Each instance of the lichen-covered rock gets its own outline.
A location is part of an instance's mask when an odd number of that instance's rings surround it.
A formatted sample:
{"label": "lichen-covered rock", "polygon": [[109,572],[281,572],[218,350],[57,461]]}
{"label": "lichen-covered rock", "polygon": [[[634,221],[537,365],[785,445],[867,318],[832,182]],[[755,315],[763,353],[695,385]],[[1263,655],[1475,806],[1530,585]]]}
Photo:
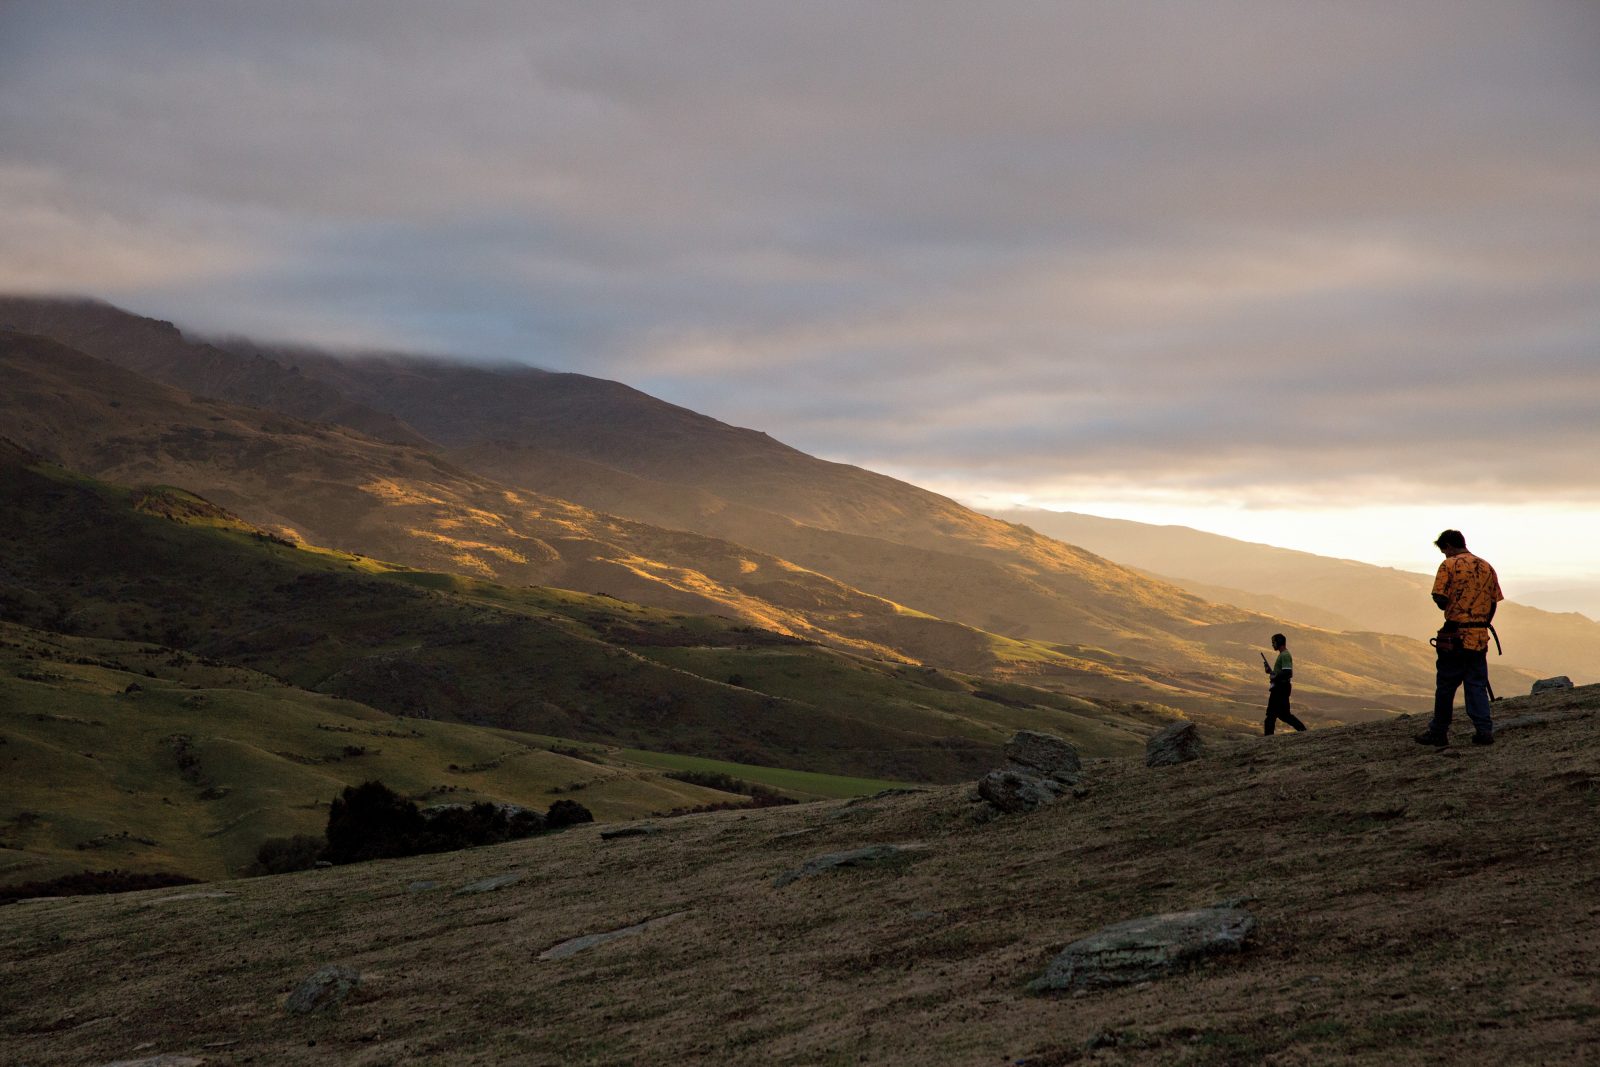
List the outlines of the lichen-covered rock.
{"label": "lichen-covered rock", "polygon": [[1065,781],[1075,780],[1081,770],[1081,762],[1075,747],[1064,739],[1047,733],[1026,730],[1017,732],[1005,746],[1005,755],[1012,769],[1026,774],[1030,768],[1033,773]]}
{"label": "lichen-covered rock", "polygon": [[1574,685],[1568,676],[1556,676],[1549,678],[1541,679],[1534,682],[1531,689],[1531,694],[1538,694],[1542,692],[1572,689]]}
{"label": "lichen-covered rock", "polygon": [[1240,951],[1257,924],[1252,914],[1241,907],[1220,907],[1148,916],[1108,926],[1067,946],[1027,988],[1033,992],[1071,991],[1126,984],[1159,978],[1189,966],[1210,955]]}
{"label": "lichen-covered rock", "polygon": [[1204,751],[1204,743],[1194,722],[1179,721],[1170,724],[1147,741],[1145,762],[1148,767],[1172,766],[1197,759]]}
{"label": "lichen-covered rock", "polygon": [[286,1000],[284,1005],[285,1011],[292,1015],[302,1015],[336,1010],[352,989],[360,984],[361,977],[358,971],[337,965],[329,964],[318,969],[299,984]]}
{"label": "lichen-covered rock", "polygon": [[977,789],[979,795],[999,810],[1011,814],[1029,812],[1055,801],[1065,790],[1064,784],[1052,778],[1036,774],[1028,774],[1017,770],[1003,768],[988,773],[979,781]]}

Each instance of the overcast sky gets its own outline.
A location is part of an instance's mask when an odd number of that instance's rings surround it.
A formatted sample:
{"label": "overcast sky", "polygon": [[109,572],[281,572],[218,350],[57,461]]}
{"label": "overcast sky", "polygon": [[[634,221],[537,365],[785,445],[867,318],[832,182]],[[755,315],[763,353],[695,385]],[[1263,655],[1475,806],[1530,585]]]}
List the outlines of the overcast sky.
{"label": "overcast sky", "polygon": [[[1600,505],[1600,4],[1592,0],[1008,3],[869,2],[578,3],[0,2],[0,290],[86,293],[193,327],[279,339],[499,357],[615,378],[828,457],[858,462],[985,505],[1019,501],[1181,521],[1243,536],[1287,522],[1279,541],[1324,551],[1388,521],[1475,514],[1548,539],[1499,542],[1528,568],[1595,572]],[[1380,546],[1432,537],[1381,529],[1365,558],[1405,562]]]}

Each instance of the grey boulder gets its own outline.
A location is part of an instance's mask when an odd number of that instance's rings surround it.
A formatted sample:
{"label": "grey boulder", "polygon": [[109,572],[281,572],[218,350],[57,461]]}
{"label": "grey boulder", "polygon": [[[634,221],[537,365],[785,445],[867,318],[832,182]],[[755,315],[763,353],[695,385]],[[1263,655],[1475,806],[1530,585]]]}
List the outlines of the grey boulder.
{"label": "grey boulder", "polygon": [[[977,785],[977,795],[1001,811],[1010,814],[1029,812],[1052,802],[1080,782],[1081,762],[1075,747],[1064,739],[1047,733],[1023,730],[1016,733],[1005,746],[1006,764],[982,777]],[[1082,790],[1073,790],[1081,796]]]}
{"label": "grey boulder", "polygon": [[1257,924],[1252,913],[1240,907],[1214,907],[1182,912],[1153,915],[1110,925],[1065,947],[1049,964],[1043,974],[1027,986],[1030,992],[1076,991],[1134,983],[1159,978],[1188,967],[1211,955],[1241,951]]}
{"label": "grey boulder", "polygon": [[1575,688],[1569,677],[1563,675],[1538,680],[1533,683],[1530,695],[1551,691],[1565,690]]}
{"label": "grey boulder", "polygon": [[1005,754],[1011,769],[1024,773],[1031,773],[1066,781],[1075,780],[1081,769],[1081,762],[1075,747],[1063,738],[1042,732],[1024,730],[1016,733],[1005,746]]}
{"label": "grey boulder", "polygon": [[359,972],[342,966],[329,964],[318,969],[300,983],[285,1001],[284,1010],[292,1015],[303,1015],[336,1010],[352,989],[360,984],[361,978]]}
{"label": "grey boulder", "polygon": [[1003,812],[1013,814],[1033,811],[1056,800],[1065,791],[1066,785],[1054,779],[1002,768],[988,773],[979,782],[977,787],[978,795]]}
{"label": "grey boulder", "polygon": [[1203,753],[1204,743],[1194,722],[1178,721],[1169,725],[1150,738],[1147,743],[1145,760],[1147,767],[1172,766],[1197,759]]}

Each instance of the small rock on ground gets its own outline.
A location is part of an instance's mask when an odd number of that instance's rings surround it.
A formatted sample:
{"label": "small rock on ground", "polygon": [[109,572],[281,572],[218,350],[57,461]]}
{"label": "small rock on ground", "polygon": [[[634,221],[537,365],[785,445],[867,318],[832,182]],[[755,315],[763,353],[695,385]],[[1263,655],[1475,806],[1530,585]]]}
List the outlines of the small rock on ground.
{"label": "small rock on ground", "polygon": [[1203,753],[1204,743],[1194,722],[1178,721],[1169,725],[1150,738],[1146,747],[1146,767],[1172,766],[1197,759]]}
{"label": "small rock on ground", "polygon": [[876,866],[895,862],[913,856],[917,853],[925,850],[926,846],[919,843],[904,845],[880,844],[843,852],[824,854],[808,859],[801,867],[781,874],[774,881],[774,886],[780,888],[794,881],[826,871],[850,867]]}
{"label": "small rock on ground", "polygon": [[1572,689],[1574,685],[1568,676],[1563,675],[1538,680],[1533,683],[1530,694],[1538,694],[1542,692]]}
{"label": "small rock on ground", "polygon": [[465,885],[455,891],[455,895],[465,895],[491,892],[512,884],[519,882],[524,878],[524,872],[514,872],[492,877]]}
{"label": "small rock on ground", "polygon": [[608,840],[638,836],[651,836],[661,833],[660,827],[652,824],[638,824],[601,831],[599,836],[604,840]]}
{"label": "small rock on ground", "polygon": [[1252,914],[1242,908],[1205,908],[1191,911],[1153,915],[1114,924],[1068,945],[1028,987],[1031,992],[1077,990],[1128,984],[1163,977],[1212,954],[1240,951],[1257,924]]}
{"label": "small rock on ground", "polygon": [[579,952],[622,938],[636,935],[680,919],[689,912],[678,912],[655,918],[630,926],[609,931],[581,936],[564,941],[540,953],[538,960],[557,960],[567,958]]}
{"label": "small rock on ground", "polygon": [[359,972],[342,966],[330,964],[322,966],[301,982],[285,1001],[284,1010],[291,1015],[301,1015],[336,1010],[352,989],[360,984],[361,978]]}
{"label": "small rock on ground", "polygon": [[1555,717],[1547,714],[1533,713],[1515,717],[1494,723],[1494,733],[1498,735],[1509,730],[1515,730],[1531,726],[1542,725],[1555,721]]}

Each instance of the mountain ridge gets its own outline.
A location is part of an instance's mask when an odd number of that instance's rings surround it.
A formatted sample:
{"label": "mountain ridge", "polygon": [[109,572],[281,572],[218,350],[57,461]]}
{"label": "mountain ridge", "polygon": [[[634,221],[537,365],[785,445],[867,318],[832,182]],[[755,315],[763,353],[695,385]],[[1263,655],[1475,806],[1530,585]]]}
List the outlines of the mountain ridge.
{"label": "mountain ridge", "polygon": [[[765,464],[798,463],[786,481],[756,463],[751,472],[744,456],[700,455],[687,471],[672,469],[692,481],[659,482],[592,459],[540,447],[536,471],[518,470],[528,442],[452,450],[449,457],[533,494],[554,483],[589,507],[614,508],[647,525],[663,522],[798,562],[804,570],[843,578],[843,584],[938,619],[1061,651],[1029,653],[1034,664],[1059,654],[1106,663],[1123,654],[1144,660],[1152,670],[1226,677],[1238,700],[1256,702],[1251,638],[1241,644],[1246,628],[1214,625],[1254,623],[1266,634],[1282,625],[1268,616],[1217,607],[1074,547],[964,509],[952,501],[879,475],[814,459],[753,431],[734,429],[614,383],[601,383],[604,395],[660,413],[676,426],[731,437],[766,456]],[[411,360],[410,400],[447,395],[463,380],[521,419],[529,405],[490,371]],[[626,465],[643,453],[662,463],[663,450],[624,441],[628,430],[615,419],[593,419],[565,432],[561,442],[580,439],[576,449]],[[915,645],[857,622],[857,639],[897,646],[920,658],[948,656],[955,646],[919,636]],[[1412,693],[1427,686],[1423,650],[1412,649],[1379,675],[1405,678]],[[1339,708],[1360,707],[1361,696],[1392,692],[1391,681],[1351,686],[1342,681],[1328,699]],[[342,375],[369,376],[388,364],[337,361],[303,354],[310,369],[294,368],[300,377],[336,362]],[[516,576],[488,545],[475,550],[474,565],[503,579]],[[880,612],[871,616],[900,633],[933,625]],[[392,541],[371,546],[375,553],[415,564],[438,565],[405,555]],[[827,504],[846,493],[840,486],[864,485],[874,493],[845,506]],[[470,408],[476,433],[489,434],[505,428]],[[1370,654],[1347,643],[1336,657],[1356,667]],[[610,590],[632,599],[649,598],[644,588],[634,585]],[[578,471],[552,480],[553,464],[575,463]],[[800,492],[793,487],[819,471],[828,477]],[[557,375],[573,389],[599,380]],[[549,372],[519,372],[521,380],[548,381]],[[234,359],[263,360],[261,345]],[[208,367],[217,348],[207,345],[198,360]],[[614,567],[607,575],[591,574],[602,586],[619,576]],[[163,332],[167,344],[182,349],[184,338]],[[496,446],[511,453],[509,465],[492,454]],[[571,401],[568,395],[549,401],[548,411]],[[906,510],[919,510],[916,522],[902,522]],[[742,493],[747,499],[724,498],[717,490]],[[169,351],[168,371],[183,363]],[[1329,681],[1361,677],[1328,672]],[[787,581],[762,592],[784,593]],[[117,347],[103,331],[97,343]],[[449,436],[430,424],[430,436]],[[1202,691],[1216,686],[1199,678]]]}

